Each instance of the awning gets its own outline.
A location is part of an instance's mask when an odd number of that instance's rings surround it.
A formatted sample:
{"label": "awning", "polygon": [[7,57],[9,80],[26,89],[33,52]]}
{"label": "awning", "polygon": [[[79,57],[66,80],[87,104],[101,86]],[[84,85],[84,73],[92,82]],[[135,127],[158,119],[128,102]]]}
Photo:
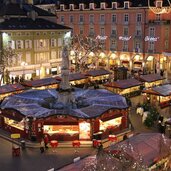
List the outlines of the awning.
{"label": "awning", "polygon": [[171,58],[171,53],[167,52],[165,52],[161,53],[165,56],[170,56]]}
{"label": "awning", "polygon": [[22,70],[18,71],[10,71],[10,75],[17,75],[30,74],[35,73],[35,71],[33,70]]}

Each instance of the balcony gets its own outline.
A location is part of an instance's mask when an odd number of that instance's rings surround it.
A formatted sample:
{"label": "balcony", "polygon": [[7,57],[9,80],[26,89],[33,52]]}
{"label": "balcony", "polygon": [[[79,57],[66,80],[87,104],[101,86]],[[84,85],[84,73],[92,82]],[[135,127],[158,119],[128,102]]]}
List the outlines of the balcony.
{"label": "balcony", "polygon": [[79,21],[79,25],[83,25],[84,23],[84,21]]}
{"label": "balcony", "polygon": [[117,48],[112,46],[110,47],[110,51],[114,52],[115,50],[116,52]]}
{"label": "balcony", "polygon": [[152,54],[155,53],[155,49],[148,49],[148,53]]}
{"label": "balcony", "polygon": [[99,21],[100,26],[101,25],[105,25],[105,21]]}
{"label": "balcony", "polygon": [[138,53],[142,53],[142,49],[138,48],[134,48],[133,51],[133,52]]}
{"label": "balcony", "polygon": [[128,52],[128,48],[123,48],[122,51],[124,52]]}
{"label": "balcony", "polygon": [[89,32],[89,36],[94,37],[95,35],[95,33],[93,32]]}
{"label": "balcony", "polygon": [[125,25],[129,25],[129,21],[124,21],[123,24]]}

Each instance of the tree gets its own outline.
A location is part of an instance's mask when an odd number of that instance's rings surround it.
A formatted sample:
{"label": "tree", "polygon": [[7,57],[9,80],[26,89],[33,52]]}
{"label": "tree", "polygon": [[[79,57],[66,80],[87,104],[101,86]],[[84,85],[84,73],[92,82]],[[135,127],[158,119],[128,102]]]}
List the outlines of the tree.
{"label": "tree", "polygon": [[7,67],[9,67],[13,65],[14,61],[17,57],[18,56],[14,49],[13,49],[10,47],[6,47],[2,49],[0,61],[0,73],[2,73],[2,75],[0,83],[1,83],[2,79],[3,81],[3,82],[8,84],[10,82],[9,77],[9,70],[8,72]]}
{"label": "tree", "polygon": [[97,60],[97,56],[101,50],[102,48],[100,39],[98,39],[91,37],[87,37],[80,35],[74,35],[71,39],[71,43],[70,50],[73,51],[74,51],[75,61],[75,71],[78,72],[83,72],[90,67],[90,63],[88,63],[88,62],[90,58],[90,53],[94,53],[95,54],[93,59],[91,59],[94,66],[96,66]]}

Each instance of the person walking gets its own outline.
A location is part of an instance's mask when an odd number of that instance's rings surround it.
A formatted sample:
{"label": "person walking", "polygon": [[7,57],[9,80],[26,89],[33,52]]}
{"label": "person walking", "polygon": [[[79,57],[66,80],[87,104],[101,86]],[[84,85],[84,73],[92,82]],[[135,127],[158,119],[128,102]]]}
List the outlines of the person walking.
{"label": "person walking", "polygon": [[40,150],[42,154],[44,151],[45,144],[43,138],[40,143]]}
{"label": "person walking", "polygon": [[48,146],[47,146],[49,142],[49,139],[47,135],[45,133],[44,138],[44,145],[45,149],[48,149]]}

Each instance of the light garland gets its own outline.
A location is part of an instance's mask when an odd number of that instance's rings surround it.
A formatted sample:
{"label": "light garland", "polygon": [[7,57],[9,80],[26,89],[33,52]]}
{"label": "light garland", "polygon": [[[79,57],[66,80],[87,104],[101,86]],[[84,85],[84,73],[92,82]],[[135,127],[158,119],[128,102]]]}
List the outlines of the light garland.
{"label": "light garland", "polygon": [[167,0],[169,4],[169,6],[165,7],[154,7],[150,6],[150,0],[148,0],[148,6],[151,11],[156,14],[165,14],[166,13],[167,14],[171,12],[171,4],[169,0]]}

